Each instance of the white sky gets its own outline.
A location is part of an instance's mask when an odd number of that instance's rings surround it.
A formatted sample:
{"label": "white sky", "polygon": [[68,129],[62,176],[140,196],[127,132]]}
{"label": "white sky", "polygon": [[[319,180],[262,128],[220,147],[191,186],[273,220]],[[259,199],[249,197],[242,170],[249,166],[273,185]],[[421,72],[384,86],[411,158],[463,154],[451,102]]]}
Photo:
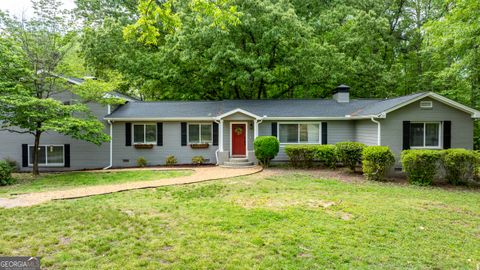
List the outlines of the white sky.
{"label": "white sky", "polygon": [[[21,17],[22,13],[24,13],[26,17],[30,17],[33,13],[33,9],[32,7],[31,0],[0,0],[0,10],[7,11],[12,15],[14,15],[18,17]],[[75,7],[74,0],[61,0],[59,1],[63,3],[63,8],[71,9]]]}

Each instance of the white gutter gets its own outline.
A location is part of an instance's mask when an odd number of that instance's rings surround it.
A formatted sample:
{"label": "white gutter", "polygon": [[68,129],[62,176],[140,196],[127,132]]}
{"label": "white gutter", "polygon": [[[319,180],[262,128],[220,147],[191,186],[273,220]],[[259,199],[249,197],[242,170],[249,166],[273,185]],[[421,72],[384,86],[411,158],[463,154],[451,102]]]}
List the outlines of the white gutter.
{"label": "white gutter", "polygon": [[[110,120],[106,121],[109,123],[110,127],[110,145],[109,149],[110,153],[110,158],[109,156],[110,161],[108,166],[102,169],[105,170],[110,169],[113,165],[113,124]],[[111,112],[111,107],[112,106],[108,105],[108,114],[112,113]]]}
{"label": "white gutter", "polygon": [[[104,120],[125,121],[125,122],[132,121],[216,121],[221,119],[217,117],[170,117],[166,118],[154,117],[132,118],[126,118],[104,117]],[[319,121],[324,120],[353,120],[366,119],[370,119],[371,117],[384,118],[376,115],[355,116],[347,115],[342,117],[270,117],[266,116],[258,118],[257,120],[270,120],[274,121],[289,120],[315,120]]]}
{"label": "white gutter", "polygon": [[258,119],[254,120],[254,141],[259,135],[258,133],[259,125],[260,124],[263,122],[264,118],[268,117],[265,114],[264,116]]}
{"label": "white gutter", "polygon": [[377,145],[380,146],[381,144],[381,123],[378,121],[373,118],[375,117],[371,117],[371,121],[377,124]]}
{"label": "white gutter", "polygon": [[199,121],[211,121],[216,119],[212,117],[188,117],[190,118],[182,117],[173,117],[165,118],[153,117],[133,118],[126,118],[104,117],[105,120],[124,121],[126,122],[131,121],[194,121],[192,120]]}

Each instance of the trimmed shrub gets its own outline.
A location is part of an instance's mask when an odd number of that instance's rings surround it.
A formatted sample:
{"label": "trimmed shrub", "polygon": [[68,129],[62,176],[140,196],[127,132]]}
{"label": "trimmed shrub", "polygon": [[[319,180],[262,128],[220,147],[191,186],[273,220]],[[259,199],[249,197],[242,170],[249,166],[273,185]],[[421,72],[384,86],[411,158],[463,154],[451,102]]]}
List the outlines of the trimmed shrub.
{"label": "trimmed shrub", "polygon": [[316,161],[318,161],[328,168],[335,169],[338,161],[338,158],[337,149],[335,145],[319,145],[314,147],[314,156]]}
{"label": "trimmed shrub", "polygon": [[13,170],[11,166],[8,162],[4,160],[0,160],[0,186],[10,185],[14,183],[15,181],[11,174]]}
{"label": "trimmed shrub", "polygon": [[192,157],[192,164],[199,165],[200,165],[205,163],[205,158],[202,156],[196,156]]}
{"label": "trimmed shrub", "polygon": [[17,161],[13,159],[7,157],[7,158],[4,159],[10,166],[12,168],[12,172],[14,172],[18,171],[19,166],[18,165]]}
{"label": "trimmed shrub", "polygon": [[313,163],[315,156],[315,147],[312,145],[288,145],[285,147],[285,151],[288,156],[291,163],[293,167],[298,168],[310,167],[314,164]]}
{"label": "trimmed shrub", "polygon": [[362,163],[363,173],[365,177],[369,180],[381,181],[385,180],[385,176],[387,172],[394,163],[395,161],[394,155],[390,148],[386,146],[369,146],[364,148],[362,152]]}
{"label": "trimmed shrub", "polygon": [[270,162],[278,153],[280,144],[277,138],[273,136],[260,136],[255,139],[254,144],[254,152],[257,159],[263,167],[268,167],[270,163]]}
{"label": "trimmed shrub", "polygon": [[136,162],[137,162],[137,166],[139,167],[143,167],[147,166],[147,160],[143,157],[139,157]]}
{"label": "trimmed shrub", "polygon": [[362,143],[354,142],[340,142],[336,144],[339,160],[353,172],[355,172],[355,169],[358,163],[360,163],[362,159],[362,152],[366,145]]}
{"label": "trimmed shrub", "polygon": [[166,160],[166,165],[172,166],[173,165],[177,164],[177,158],[176,160],[175,156],[171,155],[167,157]]}
{"label": "trimmed shrub", "polygon": [[288,156],[291,163],[293,167],[298,168],[312,167],[314,161],[321,162],[324,166],[331,168],[335,168],[338,160],[337,155],[336,147],[333,145],[289,145],[285,147],[285,151]]}
{"label": "trimmed shrub", "polygon": [[441,152],[441,163],[445,171],[445,176],[447,181],[452,184],[457,185],[462,183],[466,183],[470,180],[474,180],[475,174],[476,176],[476,171],[480,164],[480,158],[479,154],[474,151],[463,149],[449,149]]}
{"label": "trimmed shrub", "polygon": [[404,150],[401,154],[401,160],[404,173],[405,172],[410,183],[420,185],[430,185],[433,181],[436,174],[440,159],[441,152],[436,150]]}

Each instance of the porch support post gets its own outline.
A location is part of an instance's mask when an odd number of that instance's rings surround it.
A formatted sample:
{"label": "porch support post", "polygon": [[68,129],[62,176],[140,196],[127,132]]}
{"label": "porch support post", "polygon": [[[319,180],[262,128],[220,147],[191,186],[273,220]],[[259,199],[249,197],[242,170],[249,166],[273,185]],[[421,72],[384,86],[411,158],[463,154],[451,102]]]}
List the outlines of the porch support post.
{"label": "porch support post", "polygon": [[254,121],[254,139],[258,137],[258,125],[259,127],[258,122],[258,121],[256,118]]}
{"label": "porch support post", "polygon": [[219,151],[222,152],[224,151],[224,141],[223,143],[224,135],[223,136],[224,128],[224,121],[223,119],[218,122],[220,122],[219,125]]}

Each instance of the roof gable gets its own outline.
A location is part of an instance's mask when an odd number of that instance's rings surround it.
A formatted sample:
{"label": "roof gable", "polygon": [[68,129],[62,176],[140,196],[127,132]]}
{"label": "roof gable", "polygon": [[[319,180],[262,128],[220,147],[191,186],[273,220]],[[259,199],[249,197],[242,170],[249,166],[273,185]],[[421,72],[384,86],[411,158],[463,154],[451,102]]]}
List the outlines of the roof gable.
{"label": "roof gable", "polygon": [[480,118],[480,111],[474,109],[455,101],[440,95],[432,92],[428,92],[423,95],[415,98],[404,103],[394,107],[384,112],[388,113],[415,102],[424,98],[429,97],[440,102],[449,106],[465,112],[471,114],[472,118]]}
{"label": "roof gable", "polygon": [[226,117],[231,116],[235,114],[242,114],[250,117],[255,119],[259,119],[263,118],[255,114],[249,112],[240,108],[238,108],[233,110],[232,110],[220,115],[215,118],[219,119],[226,118]]}

